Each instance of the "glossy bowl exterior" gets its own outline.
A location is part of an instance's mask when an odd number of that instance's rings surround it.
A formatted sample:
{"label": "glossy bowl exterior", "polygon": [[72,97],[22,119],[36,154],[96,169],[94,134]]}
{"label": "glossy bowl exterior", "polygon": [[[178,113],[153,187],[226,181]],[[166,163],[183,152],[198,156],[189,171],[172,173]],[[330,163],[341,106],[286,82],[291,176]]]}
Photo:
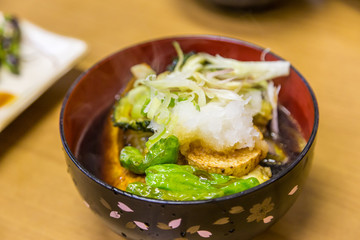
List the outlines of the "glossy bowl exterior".
{"label": "glossy bowl exterior", "polygon": [[[60,125],[61,137],[66,154],[68,169],[78,190],[89,208],[102,218],[109,227],[122,236],[127,239],[248,239],[265,230],[282,217],[292,205],[302,190],[310,168],[318,122],[318,109],[315,97],[309,86],[302,76],[292,67],[289,77],[277,79],[277,83],[281,83],[280,101],[292,114],[299,123],[308,142],[304,150],[292,164],[281,174],[265,183],[241,193],[210,200],[186,202],[165,201],[148,199],[126,193],[111,186],[95,177],[93,172],[86,168],[76,159],[75,154],[84,133],[98,114],[112,105],[114,101],[114,97],[125,85],[129,80],[131,76],[129,69],[132,65],[145,62],[151,65],[156,71],[163,71],[167,65],[176,54],[172,45],[172,41],[178,41],[185,53],[192,50],[199,52],[207,52],[241,60],[260,60],[264,49],[239,40],[214,36],[185,36],[156,40],[136,45],[120,51],[101,61],[77,79],[64,100],[60,118]],[[265,59],[270,61],[281,59],[272,53],[267,53]]]}

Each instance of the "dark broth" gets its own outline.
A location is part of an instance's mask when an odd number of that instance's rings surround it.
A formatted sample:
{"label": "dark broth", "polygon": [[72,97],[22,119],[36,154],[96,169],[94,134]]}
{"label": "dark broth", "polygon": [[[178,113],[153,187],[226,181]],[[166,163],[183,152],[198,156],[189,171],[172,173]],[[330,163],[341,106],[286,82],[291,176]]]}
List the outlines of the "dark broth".
{"label": "dark broth", "polygon": [[87,170],[98,178],[103,180],[102,173],[102,164],[104,160],[102,150],[102,137],[104,129],[104,126],[108,117],[108,113],[111,109],[107,109],[107,110],[103,112],[96,117],[90,126],[86,131],[82,139],[75,155],[77,159]]}
{"label": "dark broth", "polygon": [[[103,176],[102,165],[103,167],[104,158],[102,149],[104,148],[102,140],[103,132],[109,116],[109,109],[98,116],[93,122],[85,134],[76,153],[75,154],[80,163],[89,171],[99,179],[104,180],[105,176]],[[274,177],[286,169],[296,158],[303,149],[306,142],[301,133],[298,125],[294,119],[287,114],[287,110],[280,108],[278,113],[279,119],[279,138],[273,142],[277,143],[284,151],[289,159],[285,162],[281,163],[267,158],[261,161],[260,165],[270,167],[272,172],[273,177]],[[265,138],[271,138],[270,134],[265,134]]]}

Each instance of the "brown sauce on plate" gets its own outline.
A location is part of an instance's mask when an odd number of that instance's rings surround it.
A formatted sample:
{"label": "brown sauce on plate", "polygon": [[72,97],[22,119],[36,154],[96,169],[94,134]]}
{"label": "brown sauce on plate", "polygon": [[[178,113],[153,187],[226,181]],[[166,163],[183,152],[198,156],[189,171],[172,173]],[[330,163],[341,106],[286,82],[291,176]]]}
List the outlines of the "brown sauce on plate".
{"label": "brown sauce on plate", "polygon": [[0,107],[2,107],[10,103],[15,99],[15,95],[14,95],[10,93],[4,92],[0,92]]}

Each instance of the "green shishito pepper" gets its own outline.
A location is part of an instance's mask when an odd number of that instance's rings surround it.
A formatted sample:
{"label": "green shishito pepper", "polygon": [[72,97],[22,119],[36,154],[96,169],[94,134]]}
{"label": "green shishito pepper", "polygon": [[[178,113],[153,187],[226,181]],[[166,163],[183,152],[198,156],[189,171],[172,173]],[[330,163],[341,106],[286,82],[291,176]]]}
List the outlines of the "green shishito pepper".
{"label": "green shishito pepper", "polygon": [[163,138],[158,141],[149,149],[148,153],[144,157],[141,153],[137,148],[129,146],[123,148],[120,154],[120,161],[121,165],[134,173],[139,174],[144,174],[146,169],[151,166],[161,164],[172,163],[176,163],[177,161],[179,149],[179,142],[177,137],[172,135],[166,138]]}
{"label": "green shishito pepper", "polygon": [[230,176],[212,173],[208,173],[204,171],[188,165],[166,164],[150,166],[145,170],[146,176],[145,178],[146,184],[137,182],[129,184],[127,188],[128,192],[145,197],[164,200],[186,201],[193,200],[203,200],[215,198],[240,192],[259,185],[259,181],[255,178],[242,179]]}

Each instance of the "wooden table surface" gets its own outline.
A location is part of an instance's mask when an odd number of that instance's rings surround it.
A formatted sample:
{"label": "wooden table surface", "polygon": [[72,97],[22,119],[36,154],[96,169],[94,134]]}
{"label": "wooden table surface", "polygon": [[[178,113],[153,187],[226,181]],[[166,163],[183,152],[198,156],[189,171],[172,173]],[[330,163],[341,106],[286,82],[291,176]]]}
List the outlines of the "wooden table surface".
{"label": "wooden table surface", "polygon": [[89,52],[76,67],[63,77],[0,134],[0,240],[31,239],[85,239],[89,240],[104,239],[122,239],[107,228],[83,203],[67,172],[59,134],[59,113],[63,98],[70,85],[80,73],[108,54],[132,44],[156,38],[184,34],[214,34],[238,38],[269,48],[292,63],[308,80],[316,94],[320,110],[320,125],[312,169],[303,193],[287,214],[267,231],[255,239],[359,239],[360,233],[360,126],[360,0],[299,0],[265,11],[229,11],[217,8],[201,0],[139,0],[135,1],[117,0],[1,0],[0,6],[1,11],[15,14],[53,32],[78,38],[88,42]]}

